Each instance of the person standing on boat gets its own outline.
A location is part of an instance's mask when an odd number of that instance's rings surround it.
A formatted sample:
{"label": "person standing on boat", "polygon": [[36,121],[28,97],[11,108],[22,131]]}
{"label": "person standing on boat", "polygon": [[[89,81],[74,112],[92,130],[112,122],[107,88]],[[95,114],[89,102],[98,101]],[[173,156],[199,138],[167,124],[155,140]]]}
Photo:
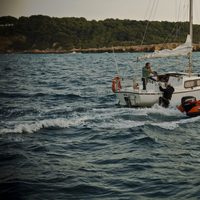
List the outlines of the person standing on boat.
{"label": "person standing on boat", "polygon": [[174,91],[174,88],[169,84],[165,87],[167,88],[161,88],[163,87],[159,86],[160,91],[164,92],[163,93],[163,96],[159,98],[159,105],[160,105],[166,108],[169,107],[170,102],[172,95]]}
{"label": "person standing on boat", "polygon": [[154,73],[153,72],[151,68],[151,66],[149,62],[148,61],[142,69],[142,76],[143,86],[143,90],[146,90],[146,87],[147,81],[150,76],[150,74]]}

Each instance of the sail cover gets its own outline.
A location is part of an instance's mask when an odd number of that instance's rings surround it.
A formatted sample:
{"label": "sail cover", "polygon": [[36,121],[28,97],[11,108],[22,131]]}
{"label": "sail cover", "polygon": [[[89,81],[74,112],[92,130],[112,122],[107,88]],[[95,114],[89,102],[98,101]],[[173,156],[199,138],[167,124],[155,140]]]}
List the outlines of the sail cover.
{"label": "sail cover", "polygon": [[165,49],[158,51],[154,51],[153,53],[144,55],[140,57],[138,57],[138,60],[141,60],[151,58],[157,58],[168,57],[185,56],[190,55],[188,54],[192,52],[192,44],[190,35],[188,35],[185,43],[180,45],[174,49],[170,50],[169,49]]}

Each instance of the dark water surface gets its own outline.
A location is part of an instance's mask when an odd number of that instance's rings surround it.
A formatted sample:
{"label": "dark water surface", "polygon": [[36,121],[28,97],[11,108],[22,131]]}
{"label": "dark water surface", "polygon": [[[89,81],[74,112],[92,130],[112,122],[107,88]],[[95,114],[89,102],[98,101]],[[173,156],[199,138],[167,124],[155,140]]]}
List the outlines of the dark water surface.
{"label": "dark water surface", "polygon": [[[25,200],[46,199],[51,200],[60,199],[120,199],[200,199],[200,117],[188,118],[174,108],[165,109],[156,105],[152,108],[135,109],[121,108],[115,105],[116,99],[111,90],[111,80],[115,73],[115,62],[112,54],[78,54],[48,55],[22,55],[18,54],[0,55],[0,199],[20,199]],[[141,66],[134,66],[133,61],[136,54],[123,53],[115,55],[121,70],[127,68],[127,75],[134,71],[137,76],[141,74]],[[153,66],[159,71],[164,71],[155,60]],[[194,58],[199,62],[200,53],[195,53]],[[193,67],[198,73],[198,66]]]}

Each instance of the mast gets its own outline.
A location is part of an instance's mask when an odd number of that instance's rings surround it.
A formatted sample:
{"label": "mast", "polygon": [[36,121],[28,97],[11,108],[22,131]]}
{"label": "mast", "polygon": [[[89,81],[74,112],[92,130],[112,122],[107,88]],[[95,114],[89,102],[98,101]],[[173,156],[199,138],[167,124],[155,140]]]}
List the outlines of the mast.
{"label": "mast", "polygon": [[189,24],[190,28],[190,32],[191,42],[193,42],[193,0],[190,0],[190,5],[189,18],[190,26]]}
{"label": "mast", "polygon": [[[191,42],[191,46],[193,43],[193,0],[188,0],[190,1],[189,12],[189,26],[190,34]],[[191,76],[192,70],[192,51],[189,55],[189,76]]]}

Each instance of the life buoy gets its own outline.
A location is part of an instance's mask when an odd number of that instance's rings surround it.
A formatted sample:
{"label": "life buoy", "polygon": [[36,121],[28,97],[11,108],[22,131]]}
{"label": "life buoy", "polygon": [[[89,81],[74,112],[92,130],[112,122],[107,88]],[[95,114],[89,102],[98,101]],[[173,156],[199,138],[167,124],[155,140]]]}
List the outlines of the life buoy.
{"label": "life buoy", "polygon": [[121,80],[119,76],[117,76],[113,78],[112,83],[112,91],[115,93],[117,90],[119,93],[122,87],[121,86]]}

